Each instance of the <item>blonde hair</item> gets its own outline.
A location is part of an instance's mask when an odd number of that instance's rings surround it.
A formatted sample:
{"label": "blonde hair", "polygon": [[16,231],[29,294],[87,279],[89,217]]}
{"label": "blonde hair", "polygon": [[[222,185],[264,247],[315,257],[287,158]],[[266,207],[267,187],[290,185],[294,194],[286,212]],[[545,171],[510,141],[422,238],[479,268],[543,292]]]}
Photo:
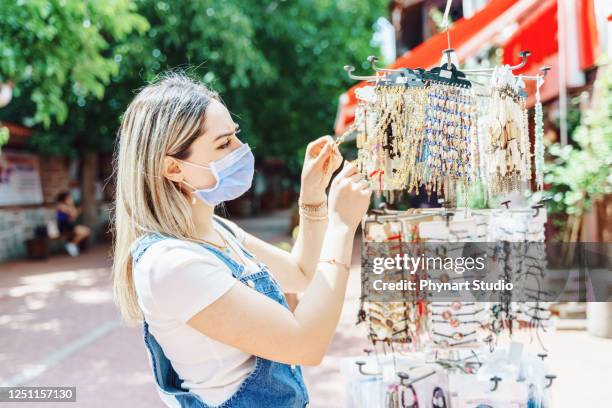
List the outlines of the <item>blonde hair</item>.
{"label": "blonde hair", "polygon": [[142,322],[143,318],[138,302],[132,272],[132,257],[129,249],[134,241],[148,232],[160,232],[181,239],[192,239],[196,236],[189,200],[178,185],[163,176],[164,157],[168,155],[181,159],[189,157],[191,143],[201,135],[207,107],[212,99],[220,100],[218,94],[181,73],[170,73],[161,79],[142,88],[129,105],[123,117],[118,136],[118,143],[113,159],[116,188],[113,216],[114,236],[112,273],[114,297],[125,322],[131,324]]}

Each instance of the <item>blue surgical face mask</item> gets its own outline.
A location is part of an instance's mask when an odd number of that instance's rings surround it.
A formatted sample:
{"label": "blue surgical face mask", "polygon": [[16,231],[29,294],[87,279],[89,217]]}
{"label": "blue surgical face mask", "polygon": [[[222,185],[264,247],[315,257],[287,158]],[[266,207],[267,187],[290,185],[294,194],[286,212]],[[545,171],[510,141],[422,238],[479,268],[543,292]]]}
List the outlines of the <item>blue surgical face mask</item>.
{"label": "blue surgical face mask", "polygon": [[254,172],[254,157],[248,144],[245,143],[237,149],[231,152],[219,160],[212,162],[208,165],[197,164],[181,160],[181,162],[197,167],[209,169],[213,174],[216,180],[216,184],[213,187],[204,189],[198,189],[183,180],[183,182],[194,189],[193,193],[209,205],[214,206],[222,202],[232,200],[240,196],[251,188]]}

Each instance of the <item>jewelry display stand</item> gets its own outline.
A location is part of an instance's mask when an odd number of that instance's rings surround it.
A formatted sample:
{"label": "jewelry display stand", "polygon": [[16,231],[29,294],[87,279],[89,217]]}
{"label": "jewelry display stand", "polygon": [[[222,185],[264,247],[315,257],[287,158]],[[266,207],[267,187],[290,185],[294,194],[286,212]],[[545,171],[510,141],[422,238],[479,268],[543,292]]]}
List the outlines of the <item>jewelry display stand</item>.
{"label": "jewelry display stand", "polygon": [[[382,69],[376,67],[376,57],[367,58],[376,75],[355,77],[353,66],[344,67],[350,78],[370,83],[356,90],[358,103],[354,122],[348,132],[355,133],[358,153],[355,163],[381,201],[390,203],[401,193],[422,191],[443,198],[444,207],[398,211],[384,208],[372,211],[362,219],[362,294],[358,323],[364,325],[373,348],[367,357],[344,360],[341,372],[347,376],[347,407],[526,407],[541,408],[550,406],[548,389],[556,376],[548,372],[541,353],[537,357],[527,353],[518,341],[502,346],[497,341],[501,335],[527,329],[537,334],[549,324],[548,304],[538,297],[546,261],[541,246],[525,243],[543,243],[546,212],[541,203],[524,208],[473,209],[456,207],[458,191],[468,192],[475,182],[483,186],[488,204],[509,193],[529,191],[533,180],[536,189],[542,190],[543,171],[542,114],[539,91],[549,68],[536,76],[514,76],[512,71],[525,65],[530,52],[521,52],[523,62],[515,67],[506,66],[485,70],[460,71],[451,61],[452,50],[446,50],[441,66],[430,69]],[[400,301],[379,301],[367,297],[370,277],[365,271],[375,257],[391,257],[403,251],[405,244],[419,245],[434,243],[492,243],[494,264],[505,278],[536,294],[530,302],[514,302],[510,293],[496,302],[436,301],[406,293]],[[535,134],[531,138],[525,83],[528,79],[536,81]],[[427,279],[448,282],[456,278],[442,271],[428,269],[411,276],[398,275],[398,280]],[[478,77],[490,78],[486,85],[475,81]],[[338,138],[338,144],[345,140],[346,134]]]}

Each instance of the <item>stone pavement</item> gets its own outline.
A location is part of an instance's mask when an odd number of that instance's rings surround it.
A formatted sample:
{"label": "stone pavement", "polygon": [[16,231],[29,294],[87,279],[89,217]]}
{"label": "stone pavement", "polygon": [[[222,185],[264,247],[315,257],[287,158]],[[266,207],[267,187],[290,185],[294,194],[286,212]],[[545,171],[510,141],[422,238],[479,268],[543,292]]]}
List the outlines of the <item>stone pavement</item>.
{"label": "stone pavement", "polygon": [[[163,407],[156,393],[142,340],[141,328],[122,325],[111,295],[109,245],[101,245],[74,259],[66,255],[56,255],[44,262],[20,261],[0,264],[0,385],[77,386],[77,403],[58,404],[52,403],[28,403],[27,407]],[[545,333],[544,340],[550,355],[548,362],[551,369],[558,377],[553,387],[554,407],[612,407],[612,340],[599,339],[582,332],[553,332]],[[345,305],[339,326],[326,357],[319,367],[303,367],[313,408],[343,407],[344,403],[344,382],[338,370],[341,357],[362,355],[362,349],[368,346],[363,328],[355,326],[359,295],[359,240],[356,240],[353,255],[353,266]],[[267,216],[236,221],[246,230],[271,242],[289,241],[287,212],[280,212]]]}

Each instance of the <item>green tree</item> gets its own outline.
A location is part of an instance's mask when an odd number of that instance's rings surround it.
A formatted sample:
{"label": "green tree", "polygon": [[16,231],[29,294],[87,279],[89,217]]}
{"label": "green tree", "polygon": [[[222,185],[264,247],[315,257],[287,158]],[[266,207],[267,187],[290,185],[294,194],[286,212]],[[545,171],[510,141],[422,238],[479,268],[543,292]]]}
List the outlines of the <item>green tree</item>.
{"label": "green tree", "polygon": [[118,71],[118,62],[104,52],[109,48],[109,42],[119,41],[135,30],[143,31],[148,28],[147,22],[135,12],[135,4],[130,0],[96,1],[66,0],[40,0],[16,1],[4,0],[0,9],[0,82],[14,82],[16,99],[23,93],[34,105],[33,115],[28,124],[41,123],[48,128],[54,120],[62,124],[68,116],[68,102],[72,96],[103,98],[105,86]]}
{"label": "green tree", "polygon": [[[342,69],[343,64],[363,62],[368,55],[377,53],[370,43],[373,22],[385,12],[386,1],[363,2],[322,0],[310,1],[303,0],[266,2],[237,0],[221,2],[210,0],[176,1],[137,0],[138,11],[151,25],[144,35],[133,32],[122,40],[112,42],[108,50],[109,57],[119,65],[118,71],[112,77],[101,102],[92,95],[69,94],[68,121],[63,125],[55,125],[49,130],[39,129],[31,141],[40,151],[56,154],[74,154],[80,151],[111,151],[120,117],[136,90],[165,69],[183,68],[221,93],[224,101],[237,117],[247,141],[255,147],[257,156],[273,156],[285,161],[296,173],[302,159],[306,143],[316,137],[331,132],[340,94],[353,84]],[[28,111],[28,107],[21,104],[19,112]]]}
{"label": "green tree", "polygon": [[547,193],[551,199],[549,206],[550,211],[554,214],[569,214],[569,222],[563,222],[565,236],[567,241],[575,241],[580,228],[582,216],[592,208],[594,202],[608,194],[612,194],[612,120],[610,116],[612,109],[612,70],[609,65],[604,62],[600,65],[597,79],[594,86],[594,102],[589,110],[582,116],[581,123],[576,128],[572,135],[572,139],[576,142],[576,146],[569,145],[563,146],[558,144],[551,146],[550,152],[555,159],[545,167],[547,172],[545,179],[546,183],[550,183],[551,187]]}

